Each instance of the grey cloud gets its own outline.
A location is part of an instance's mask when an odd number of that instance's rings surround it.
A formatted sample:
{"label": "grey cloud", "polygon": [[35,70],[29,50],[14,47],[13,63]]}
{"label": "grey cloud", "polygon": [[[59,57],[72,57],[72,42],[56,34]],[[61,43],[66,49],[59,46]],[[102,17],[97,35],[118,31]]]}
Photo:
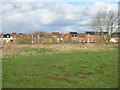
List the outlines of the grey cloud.
{"label": "grey cloud", "polygon": [[[85,30],[90,30],[90,26],[89,25],[91,20],[100,9],[105,10],[113,10],[118,7],[116,5],[104,3],[98,2],[100,3],[95,3],[91,5],[84,6],[67,4],[68,3],[4,3],[3,6],[3,31],[6,32],[23,32],[40,31],[45,31],[50,32],[55,31],[64,32],[75,31],[82,32]],[[103,7],[101,6],[105,5]]]}

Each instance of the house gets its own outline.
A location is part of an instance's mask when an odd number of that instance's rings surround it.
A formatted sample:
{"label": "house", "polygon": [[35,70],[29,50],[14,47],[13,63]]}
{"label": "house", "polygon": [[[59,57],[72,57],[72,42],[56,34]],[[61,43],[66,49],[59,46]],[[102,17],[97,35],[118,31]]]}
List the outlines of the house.
{"label": "house", "polygon": [[116,43],[120,42],[120,32],[114,32],[116,33],[112,33],[112,37],[110,41],[111,42]]}
{"label": "house", "polygon": [[52,37],[59,37],[60,35],[60,33],[58,32],[53,32],[51,33]]}
{"label": "house", "polygon": [[15,41],[16,43],[25,44],[33,42],[32,41],[32,37],[31,33],[17,33],[15,36]]}
{"label": "house", "polygon": [[66,34],[65,35],[64,41],[77,41],[77,34],[79,33],[75,32],[70,32]]}
{"label": "house", "polygon": [[7,43],[14,40],[13,39],[10,35],[11,34],[3,34],[2,38],[3,40],[3,42]]}
{"label": "house", "polygon": [[8,33],[6,34],[4,34],[0,33],[0,43],[2,44],[3,43],[7,43],[11,41],[13,41],[13,39],[12,35]]}
{"label": "house", "polygon": [[112,37],[120,37],[120,32],[114,32],[116,33],[112,33]]}
{"label": "house", "polygon": [[61,33],[61,35],[59,32],[53,32],[49,35],[51,35],[52,44],[54,42],[63,42],[64,41],[64,37],[66,35]]}
{"label": "house", "polygon": [[76,32],[70,32],[70,33],[72,36],[72,41],[76,41],[77,43],[77,37],[78,33]]}
{"label": "house", "polygon": [[51,33],[52,37],[52,42],[60,42],[60,33],[58,32],[53,32]]}
{"label": "house", "polygon": [[72,36],[73,37],[77,37],[77,34],[79,33],[75,32],[69,32]]}
{"label": "house", "polygon": [[30,40],[30,37],[32,39],[32,43],[41,43],[42,42],[42,38],[45,33],[44,34],[40,32],[40,34],[38,31],[37,33],[27,34],[27,38],[28,36]]}
{"label": "house", "polygon": [[12,39],[11,41],[16,42],[16,37],[17,33],[9,33]]}
{"label": "house", "polygon": [[63,42],[64,42],[65,34],[61,33],[60,36],[60,41]]}
{"label": "house", "polygon": [[88,31],[84,32],[88,35],[86,35],[86,42],[88,43],[92,43],[96,41],[96,39],[95,32],[93,31]]}
{"label": "house", "polygon": [[87,44],[88,43],[92,43],[100,41],[106,40],[106,35],[108,35],[108,33],[106,32],[101,32],[89,31],[84,32],[87,34],[86,39]]}
{"label": "house", "polygon": [[80,33],[77,35],[78,41],[79,42],[83,43],[86,42],[86,38],[87,34],[85,33]]}
{"label": "house", "polygon": [[65,34],[64,39],[65,42],[70,42],[72,38],[72,35],[70,33],[66,33],[68,34]]}

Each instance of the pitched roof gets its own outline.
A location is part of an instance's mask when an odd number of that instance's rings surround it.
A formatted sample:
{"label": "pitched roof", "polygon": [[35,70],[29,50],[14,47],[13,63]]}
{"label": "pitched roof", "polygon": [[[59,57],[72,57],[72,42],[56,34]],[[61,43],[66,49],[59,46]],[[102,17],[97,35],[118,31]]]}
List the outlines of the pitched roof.
{"label": "pitched roof", "polygon": [[95,35],[95,31],[86,31],[85,33],[87,34],[94,35]]}
{"label": "pitched roof", "polygon": [[68,33],[72,35],[73,38],[75,36],[76,37],[78,33],[76,32],[70,32]]}
{"label": "pitched roof", "polygon": [[91,35],[95,35],[96,33],[100,35],[103,35],[101,34],[105,35],[109,33],[107,32],[99,32],[91,31],[87,31],[84,33]]}
{"label": "pitched roof", "polygon": [[76,32],[70,32],[70,34],[79,34]]}
{"label": "pitched roof", "polygon": [[60,33],[58,32],[52,32],[51,35],[54,36],[60,36]]}

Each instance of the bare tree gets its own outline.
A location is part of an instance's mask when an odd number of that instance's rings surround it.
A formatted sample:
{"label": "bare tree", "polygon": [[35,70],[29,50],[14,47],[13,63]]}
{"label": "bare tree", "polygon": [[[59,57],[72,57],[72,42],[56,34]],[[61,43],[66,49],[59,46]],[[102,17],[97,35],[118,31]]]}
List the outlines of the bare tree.
{"label": "bare tree", "polygon": [[112,36],[113,31],[114,32],[117,32],[118,28],[117,30],[118,26],[118,17],[117,13],[113,12],[115,11],[103,12],[99,11],[96,15],[96,16],[92,21],[92,29],[96,31],[96,35],[99,36],[101,33],[103,37],[104,33],[102,32],[107,32],[108,34],[108,39],[107,37],[108,41],[107,39],[108,43],[109,43]]}

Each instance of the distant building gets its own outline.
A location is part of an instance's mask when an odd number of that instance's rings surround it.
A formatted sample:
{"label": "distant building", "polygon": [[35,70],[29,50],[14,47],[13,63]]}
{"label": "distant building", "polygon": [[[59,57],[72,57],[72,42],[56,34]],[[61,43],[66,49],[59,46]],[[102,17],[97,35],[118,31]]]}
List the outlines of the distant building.
{"label": "distant building", "polygon": [[60,33],[58,32],[53,32],[51,33],[52,37],[59,37],[60,35]]}
{"label": "distant building", "polygon": [[95,33],[94,31],[88,31],[84,32],[88,35],[86,35],[86,42],[88,43],[90,43],[93,42],[91,43],[95,42],[96,38]]}
{"label": "distant building", "polygon": [[4,34],[0,33],[0,42],[3,41],[6,43],[11,42],[9,41],[23,43],[25,44],[30,43],[28,44],[33,43],[56,43],[69,42],[73,42],[88,43],[92,43],[104,41],[108,41],[109,39],[110,41],[111,42],[116,43],[120,41],[120,32],[118,32],[112,33],[112,36],[111,41],[110,39],[110,37],[107,32],[99,32],[91,31],[87,31],[83,33],[72,32],[66,33],[68,34],[63,34],[58,32],[46,33],[36,32],[38,33],[12,33]]}
{"label": "distant building", "polygon": [[87,31],[85,32],[88,36],[88,34],[91,35],[95,35],[95,32],[93,31]]}
{"label": "distant building", "polygon": [[86,38],[86,42],[89,43],[94,43],[103,39],[104,40],[106,40],[106,35],[108,35],[108,33],[106,32],[101,32],[89,31],[84,32],[87,34]]}
{"label": "distant building", "polygon": [[77,37],[77,34],[79,33],[75,32],[69,32],[72,36],[73,37]]}
{"label": "distant building", "polygon": [[116,43],[120,42],[120,32],[116,32],[112,33],[112,37],[110,41],[111,42]]}
{"label": "distant building", "polygon": [[78,41],[78,42],[85,43],[86,42],[86,38],[87,34],[85,33],[80,33],[77,35]]}
{"label": "distant building", "polygon": [[0,42],[2,42],[7,43],[13,40],[13,38],[9,35],[11,34],[0,34],[0,39],[1,37]]}

